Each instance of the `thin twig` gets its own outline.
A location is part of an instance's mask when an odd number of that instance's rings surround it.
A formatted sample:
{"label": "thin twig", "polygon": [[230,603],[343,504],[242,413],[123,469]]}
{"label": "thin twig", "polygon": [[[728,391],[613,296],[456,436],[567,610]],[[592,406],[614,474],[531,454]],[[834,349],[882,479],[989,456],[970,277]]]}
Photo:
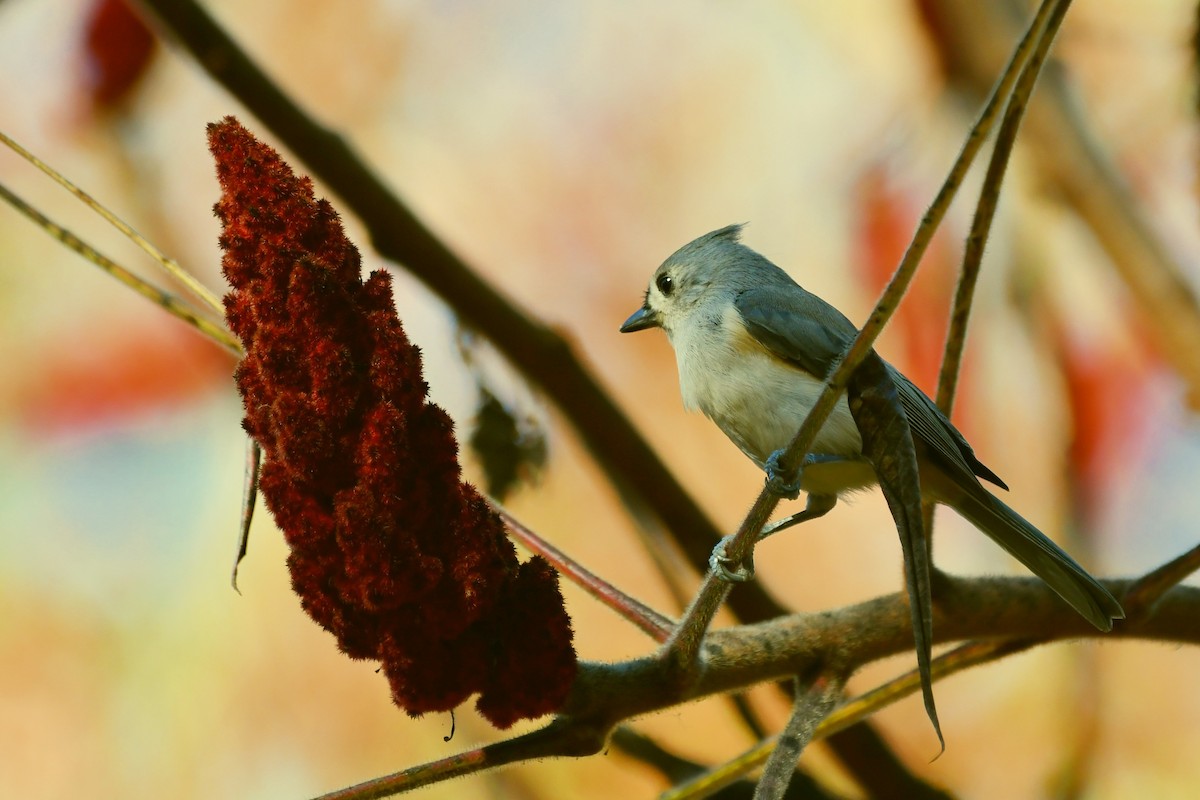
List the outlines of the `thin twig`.
{"label": "thin twig", "polygon": [[1158,602],[1166,592],[1200,569],[1200,544],[1185,553],[1148,573],[1133,583],[1121,599],[1122,608],[1126,611],[1127,619],[1132,620],[1153,613]]}
{"label": "thin twig", "polygon": [[167,256],[124,221],[48,164],[37,157],[0,130],[0,141],[67,190],[147,253],[166,271],[208,307],[223,317],[224,309],[219,299],[193,275]]}
{"label": "thin twig", "polygon": [[105,256],[93,247],[68,230],[54,222],[13,193],[4,185],[0,183],[0,197],[33,221],[40,227],[68,248],[75,251],[110,275],[194,328],[235,355],[240,356],[242,352],[240,343],[224,326],[205,317],[188,302],[149,283]]}
{"label": "thin twig", "polygon": [[1044,35],[1045,47],[1035,48],[1022,68],[1006,107],[983,183],[964,250],[963,262],[952,308],[938,383],[936,402],[947,417],[951,416],[964,351],[969,319],[985,247],[989,237],[1007,167],[1024,114],[1052,42],[1070,5],[1070,0],[1054,3],[1048,16]]}
{"label": "thin twig", "polygon": [[486,746],[418,766],[410,769],[323,794],[313,800],[375,800],[388,797],[461,776],[475,773],[485,769],[504,765],[488,758]]}
{"label": "thin twig", "polygon": [[[817,726],[812,737],[815,741],[824,739],[861,722],[877,712],[920,690],[920,676],[916,670],[912,670],[848,701],[829,713]],[[658,800],[697,800],[709,796],[743,778],[767,762],[776,746],[777,736],[771,736],[733,759],[663,793]],[[932,677],[936,680],[1028,650],[1043,642],[1024,639],[967,643],[934,659],[932,663]]]}
{"label": "thin twig", "polygon": [[792,711],[785,729],[778,735],[754,794],[755,800],[780,800],[784,797],[800,756],[811,740],[819,724],[826,719],[842,695],[846,679],[839,672],[830,675],[820,674],[809,683],[796,678],[796,695]]}
{"label": "thin twig", "polygon": [[588,593],[659,642],[665,641],[674,629],[675,621],[626,594],[592,572],[538,535],[518,520],[506,509],[494,499],[490,502],[509,530],[511,536],[532,552],[547,559],[559,573],[565,576]]}
{"label": "thin twig", "polygon": [[[1173,253],[1134,196],[1111,151],[1093,132],[1084,102],[1063,69],[1048,69],[1025,124],[1027,147],[1037,158],[1039,178],[1074,208],[1108,254],[1113,267],[1141,311],[1141,320],[1156,345],[1156,351],[1188,385],[1193,406],[1200,404],[1200,301],[1188,269]],[[1018,0],[1001,3],[964,3],[959,0],[930,0],[923,5],[936,17],[943,60],[950,65],[957,83],[983,90],[997,66],[991,42],[1013,19]]]}
{"label": "thin twig", "polygon": [[[965,246],[962,265],[952,306],[937,387],[936,403],[948,419],[952,416],[975,291],[981,269],[983,256],[994,219],[1005,174],[1022,120],[1048,52],[1048,48],[1033,51],[1022,69],[1015,84],[999,129]],[[1047,21],[1047,45],[1052,41],[1069,6],[1069,1],[1055,6]],[[932,557],[934,509],[933,503],[926,503],[923,515],[927,547]]]}
{"label": "thin twig", "polygon": [[589,755],[599,751],[605,745],[605,737],[580,726],[573,726],[570,721],[558,718],[539,729],[512,739],[496,743],[321,795],[313,800],[377,800],[483,770],[538,759]]}

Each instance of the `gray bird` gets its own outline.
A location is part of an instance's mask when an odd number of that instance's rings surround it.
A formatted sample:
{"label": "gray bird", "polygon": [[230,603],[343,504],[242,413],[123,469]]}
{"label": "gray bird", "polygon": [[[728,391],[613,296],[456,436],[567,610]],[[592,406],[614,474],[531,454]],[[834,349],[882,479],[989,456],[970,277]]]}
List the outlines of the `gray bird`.
{"label": "gray bird", "polygon": [[[823,387],[823,382],[857,334],[857,328],[834,307],[797,285],[787,273],[739,241],[741,225],[733,225],[706,234],[679,249],[654,272],[642,305],[620,328],[623,333],[658,327],[666,331],[676,355],[681,392],[686,408],[702,410],[755,463],[772,475],[775,455],[790,443]],[[964,437],[919,388],[889,365],[916,449],[922,497],[950,506],[1033,572],[1098,629],[1108,631],[1124,613],[1116,599],[1062,549],[983,487],[979,477],[1007,490],[1005,483],[977,459]],[[878,482],[872,465],[863,457],[861,436],[843,395],[817,436],[799,477],[799,488],[809,496],[807,508],[767,532],[829,512],[840,494],[873,486]],[[714,554],[714,567],[732,577],[737,575],[724,569],[721,547]]]}

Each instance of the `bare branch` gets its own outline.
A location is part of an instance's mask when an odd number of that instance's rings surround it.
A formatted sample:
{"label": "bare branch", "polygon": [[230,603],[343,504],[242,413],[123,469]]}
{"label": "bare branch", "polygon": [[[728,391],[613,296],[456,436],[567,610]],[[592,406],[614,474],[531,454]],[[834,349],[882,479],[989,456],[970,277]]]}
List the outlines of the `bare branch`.
{"label": "bare branch", "polygon": [[495,500],[490,500],[491,504],[507,526],[511,536],[532,552],[546,558],[558,572],[627,620],[631,622],[658,642],[666,641],[675,626],[675,622],[620,590],[571,558],[527,527]]}
{"label": "bare branch", "polygon": [[1122,605],[1130,619],[1137,619],[1145,615],[1153,614],[1158,602],[1166,592],[1200,569],[1200,544],[1178,557],[1147,574],[1133,583],[1122,598]]}
{"label": "bare branch", "polygon": [[1035,49],[1022,69],[1007,105],[984,180],[965,248],[961,273],[956,289],[938,384],[936,402],[948,418],[951,414],[966,338],[968,322],[983,255],[997,207],[1004,177],[1020,126],[1052,41],[1070,4],[1069,0],[1053,5],[1046,23],[1046,47]]}
{"label": "bare branch", "polygon": [[[1193,406],[1200,404],[1200,332],[1200,301],[1185,268],[1172,253],[1136,201],[1112,156],[1091,130],[1082,100],[1060,68],[1047,70],[1042,89],[1031,107],[1025,127],[1028,145],[1038,160],[1039,176],[1050,181],[1085,221],[1110,258],[1117,275],[1126,284],[1161,355],[1188,385]],[[998,32],[1012,25],[1014,2],[965,4],[957,0],[932,0],[924,5],[938,16],[944,57],[960,77],[981,91],[996,69],[997,53],[993,44]]]}
{"label": "bare branch", "polygon": [[222,324],[207,318],[186,301],[153,285],[116,263],[70,231],[54,222],[16,195],[5,186],[0,183],[0,199],[3,199],[68,248],[76,252],[122,283],[161,307],[173,316],[185,322],[235,355],[241,356],[241,344]]}
{"label": "bare branch", "polygon": [[801,678],[796,678],[796,696],[791,716],[784,730],[777,738],[775,747],[767,761],[754,795],[755,800],[779,800],[784,797],[801,753],[811,740],[820,722],[825,719],[841,697],[845,682],[844,676],[836,673],[832,675],[820,674],[806,684]]}
{"label": "bare branch", "polygon": [[147,239],[103,205],[48,164],[40,159],[4,133],[0,131],[0,141],[72,194],[148,254],[168,273],[213,311],[223,316],[224,310],[218,298],[193,275],[163,253]]}
{"label": "bare branch", "polygon": [[[918,670],[912,670],[844,703],[822,720],[813,734],[814,739],[829,738],[858,724],[876,712],[918,691],[922,685]],[[677,784],[661,796],[659,800],[695,800],[706,797],[757,769],[769,759],[777,739],[773,736],[765,739],[735,758],[684,783]],[[935,680],[1024,651],[1040,643],[1029,640],[968,642],[933,660],[931,674]],[[924,790],[940,798],[949,798],[945,793],[923,786]]]}
{"label": "bare branch", "polygon": [[[811,674],[834,662],[849,675],[864,665],[911,649],[912,635],[905,594],[897,593],[821,614],[797,614],[765,622],[714,631],[705,638],[705,670],[691,685],[680,688],[674,667],[663,659],[641,659],[613,664],[584,662],[563,713],[541,730],[459,756],[416,767],[327,795],[319,800],[359,800],[382,797],[503,764],[544,757],[590,755],[603,749],[607,734],[622,721],[687,702],[795,674]],[[939,643],[980,640],[935,660],[935,679],[1044,643],[1102,635],[1037,578],[994,578],[946,579],[948,600],[936,608],[935,638]],[[1124,638],[1200,644],[1200,588],[1178,585],[1166,593],[1150,615],[1118,625],[1105,639]],[[914,671],[833,713],[813,734],[820,737],[853,723],[919,688],[919,677]],[[1105,582],[1115,594],[1135,583],[1131,579]]]}
{"label": "bare branch", "polygon": [[[705,569],[710,549],[722,535],[633,426],[561,335],[526,315],[470,269],[414,215],[337,133],[318,124],[285,95],[194,0],[142,0],[142,4],[207,73],[241,102],[344,203],[344,208],[361,218],[379,255],[401,264],[436,293],[469,325],[481,331],[500,351],[557,404],[625,501],[637,512],[647,509],[673,533],[698,571]],[[741,619],[765,619],[787,612],[756,583],[740,590],[729,605]]]}

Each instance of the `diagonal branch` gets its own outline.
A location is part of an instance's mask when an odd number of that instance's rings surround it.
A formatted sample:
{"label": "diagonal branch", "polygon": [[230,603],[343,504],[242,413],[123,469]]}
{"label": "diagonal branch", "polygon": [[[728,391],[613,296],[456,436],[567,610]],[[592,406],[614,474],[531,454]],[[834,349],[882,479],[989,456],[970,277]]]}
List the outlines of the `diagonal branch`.
{"label": "diagonal branch", "polygon": [[0,131],[0,142],[12,150],[73,195],[154,259],[164,270],[178,281],[211,310],[220,315],[224,315],[224,310],[218,298],[194,276],[175,261],[164,254],[158,248],[110,210],[59,172],[7,135]]}
{"label": "diagonal branch", "polygon": [[791,716],[784,730],[777,738],[776,745],[767,761],[754,795],[755,800],[779,800],[784,797],[801,753],[813,738],[820,722],[826,719],[842,696],[845,683],[845,676],[835,673],[831,675],[820,674],[807,683],[797,678],[796,695]]}
{"label": "diagonal branch", "polygon": [[[562,336],[529,317],[473,272],[420,222],[410,209],[367,166],[341,136],[310,118],[269,79],[194,0],[142,0],[142,4],[217,83],[239,100],[363,222],[378,253],[401,264],[448,303],[464,322],[485,334],[499,350],[557,404],[613,484],[635,510],[647,509],[673,533],[697,570],[702,570],[720,533],[612,400]],[[786,612],[759,584],[744,587],[731,601],[731,607],[742,620],[766,619]]]}
{"label": "diagonal branch", "polygon": [[[827,739],[858,724],[873,714],[918,691],[922,686],[918,671],[912,670],[842,704],[820,722],[813,735],[814,739]],[[674,786],[660,796],[659,800],[694,800],[709,796],[762,766],[770,758],[777,736],[765,738],[746,751],[724,763]],[[938,680],[968,669],[1025,651],[1042,642],[1014,639],[969,642],[934,659],[931,672],[933,679]],[[888,796],[914,797],[913,787],[889,786]],[[925,791],[941,800],[949,800],[949,794],[924,786],[915,789]]]}
{"label": "diagonal branch", "polygon": [[211,339],[233,354],[241,356],[241,345],[222,323],[214,321],[203,314],[185,299],[164,290],[136,275],[103,254],[70,231],[54,222],[0,183],[0,197],[68,248],[76,252],[122,283]]}
{"label": "diagonal branch", "polygon": [[1140,578],[1129,587],[1121,601],[1129,618],[1134,619],[1153,614],[1160,600],[1166,592],[1200,569],[1200,544]]}
{"label": "diagonal branch", "polygon": [[[1194,346],[1200,339],[1200,299],[1184,265],[1176,258],[1139,205],[1109,149],[1095,136],[1083,102],[1063,69],[1047,69],[1043,89],[1031,106],[1026,127],[1028,146],[1038,160],[1038,170],[1080,215],[1111,259],[1113,269],[1126,285],[1160,354],[1188,385],[1192,404],[1200,404],[1200,350]],[[963,3],[959,0],[928,0],[923,7],[935,17],[941,56],[953,75],[973,90],[982,91],[996,68],[998,52],[992,45],[997,33],[1011,26],[1019,4],[1015,0],[993,3]]]}
{"label": "diagonal branch", "polygon": [[561,574],[579,586],[590,595],[632,623],[657,642],[665,641],[669,636],[675,622],[620,590],[571,558],[523,524],[499,503],[493,500],[491,504],[508,529],[510,536],[530,550],[546,559]]}
{"label": "diagonal branch", "polygon": [[[1007,105],[985,176],[964,251],[962,268],[953,303],[944,355],[939,376],[936,402],[948,419],[951,415],[965,344],[970,312],[984,253],[999,200],[1000,192],[1018,131],[1048,52],[1047,47],[1035,49],[1022,69]],[[1070,4],[1069,0],[1054,5],[1050,12],[1045,37],[1048,43],[1052,41]]]}

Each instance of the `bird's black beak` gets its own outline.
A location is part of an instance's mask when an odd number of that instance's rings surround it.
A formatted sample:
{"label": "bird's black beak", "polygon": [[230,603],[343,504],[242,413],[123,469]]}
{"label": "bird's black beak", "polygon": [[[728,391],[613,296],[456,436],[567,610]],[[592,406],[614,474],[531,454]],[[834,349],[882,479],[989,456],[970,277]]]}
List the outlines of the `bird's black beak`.
{"label": "bird's black beak", "polygon": [[625,333],[638,331],[654,327],[660,327],[660,321],[657,312],[653,311],[647,307],[643,306],[633,313],[620,327],[620,332]]}

